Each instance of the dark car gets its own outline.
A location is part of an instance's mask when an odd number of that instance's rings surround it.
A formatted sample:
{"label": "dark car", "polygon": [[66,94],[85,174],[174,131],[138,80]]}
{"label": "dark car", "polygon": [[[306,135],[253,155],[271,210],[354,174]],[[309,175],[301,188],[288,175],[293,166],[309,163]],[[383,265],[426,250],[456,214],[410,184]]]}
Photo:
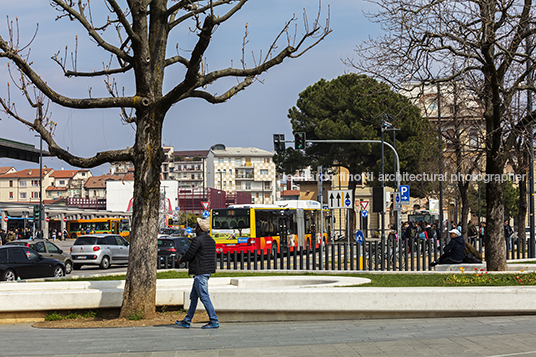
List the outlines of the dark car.
{"label": "dark car", "polygon": [[[189,247],[191,242],[189,238],[185,237],[167,236],[162,237],[158,238],[158,252],[159,266],[161,267],[182,268],[186,267],[186,263],[182,263],[179,267],[178,259],[187,251]],[[167,260],[167,266],[165,265]]]}
{"label": "dark car", "polygon": [[25,246],[31,248],[42,255],[47,258],[51,258],[56,259],[64,263],[65,267],[65,273],[69,275],[72,271],[72,260],[71,255],[65,252],[53,243],[47,240],[37,239],[33,239],[31,240],[18,240],[12,241],[7,243],[7,245],[20,245]]}
{"label": "dark car", "polygon": [[57,259],[50,258],[46,258],[29,247],[12,245],[13,246],[0,246],[0,280],[11,281],[21,279],[25,279],[49,277],[61,277],[65,275],[65,265]]}

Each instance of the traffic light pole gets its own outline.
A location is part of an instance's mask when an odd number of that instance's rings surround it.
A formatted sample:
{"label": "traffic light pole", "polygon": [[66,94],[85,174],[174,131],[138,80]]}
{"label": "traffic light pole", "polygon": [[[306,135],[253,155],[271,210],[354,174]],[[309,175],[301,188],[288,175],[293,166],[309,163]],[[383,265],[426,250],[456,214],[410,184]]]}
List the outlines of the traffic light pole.
{"label": "traffic light pole", "polygon": [[[400,165],[399,156],[395,148],[390,144],[384,141],[378,140],[306,140],[306,142],[315,143],[330,143],[334,144],[349,143],[376,143],[384,145],[390,148],[393,152],[395,156],[396,160],[396,173],[395,177],[396,187],[394,191],[399,192],[400,186]],[[398,237],[401,237],[401,215],[397,213],[397,231]],[[382,226],[382,231],[384,228]]]}

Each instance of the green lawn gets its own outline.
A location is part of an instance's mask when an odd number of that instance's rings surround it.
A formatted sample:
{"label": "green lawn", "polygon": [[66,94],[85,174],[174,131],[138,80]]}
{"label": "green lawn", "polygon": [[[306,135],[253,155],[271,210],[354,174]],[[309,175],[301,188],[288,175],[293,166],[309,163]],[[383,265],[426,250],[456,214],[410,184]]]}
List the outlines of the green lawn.
{"label": "green lawn", "polygon": [[[365,273],[353,274],[340,274],[343,276],[347,276],[369,278],[373,282],[358,286],[363,287],[440,287],[463,286],[506,286],[529,285],[536,285],[536,273],[510,274],[492,274],[469,272],[461,274],[452,274],[448,275],[440,274],[369,274]],[[265,272],[261,273],[224,271],[213,274],[212,277],[236,277],[259,276],[295,276],[298,274],[292,273],[285,273]],[[171,279],[188,278],[187,271],[166,271],[157,273],[157,279]],[[67,280],[99,281],[108,280],[124,280],[126,275],[116,275],[112,276],[78,279],[64,279]],[[321,272],[317,273],[304,273],[298,275],[324,275]]]}

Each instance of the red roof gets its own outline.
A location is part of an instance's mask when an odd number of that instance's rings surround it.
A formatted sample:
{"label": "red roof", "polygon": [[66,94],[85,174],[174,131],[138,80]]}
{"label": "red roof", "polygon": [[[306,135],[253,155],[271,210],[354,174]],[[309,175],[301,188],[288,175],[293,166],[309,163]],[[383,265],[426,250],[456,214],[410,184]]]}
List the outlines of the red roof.
{"label": "red roof", "polygon": [[300,191],[298,190],[286,190],[281,192],[281,196],[298,196],[300,195]]}
{"label": "red roof", "polygon": [[12,169],[14,169],[14,167],[0,167],[0,175],[3,175],[10,171]]}
{"label": "red roof", "polygon": [[[2,175],[2,178],[39,178],[40,176],[40,170],[38,169],[27,169],[16,172],[8,174]],[[54,170],[45,168],[43,170],[43,176],[45,176],[52,171]]]}
{"label": "red roof", "polygon": [[52,173],[51,177],[58,178],[71,178],[75,176],[77,172],[87,172],[90,170],[60,170],[53,173]]}
{"label": "red roof", "polygon": [[118,181],[122,180],[121,176],[111,175],[102,175],[100,176],[94,176],[89,178],[83,186],[87,189],[99,189],[106,188],[106,182],[109,181]]}
{"label": "red roof", "polygon": [[67,187],[62,187],[48,186],[46,189],[46,191],[67,191]]}

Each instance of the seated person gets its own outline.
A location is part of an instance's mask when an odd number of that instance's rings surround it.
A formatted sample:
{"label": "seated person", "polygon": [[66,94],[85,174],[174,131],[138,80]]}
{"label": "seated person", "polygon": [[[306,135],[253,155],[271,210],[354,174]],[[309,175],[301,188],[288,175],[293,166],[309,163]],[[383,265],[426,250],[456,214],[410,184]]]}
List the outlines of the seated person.
{"label": "seated person", "polygon": [[439,259],[432,262],[430,264],[431,267],[435,266],[439,264],[458,264],[462,263],[465,255],[465,241],[461,233],[457,229],[453,229],[449,231],[451,240],[444,248],[444,252],[439,258]]}

